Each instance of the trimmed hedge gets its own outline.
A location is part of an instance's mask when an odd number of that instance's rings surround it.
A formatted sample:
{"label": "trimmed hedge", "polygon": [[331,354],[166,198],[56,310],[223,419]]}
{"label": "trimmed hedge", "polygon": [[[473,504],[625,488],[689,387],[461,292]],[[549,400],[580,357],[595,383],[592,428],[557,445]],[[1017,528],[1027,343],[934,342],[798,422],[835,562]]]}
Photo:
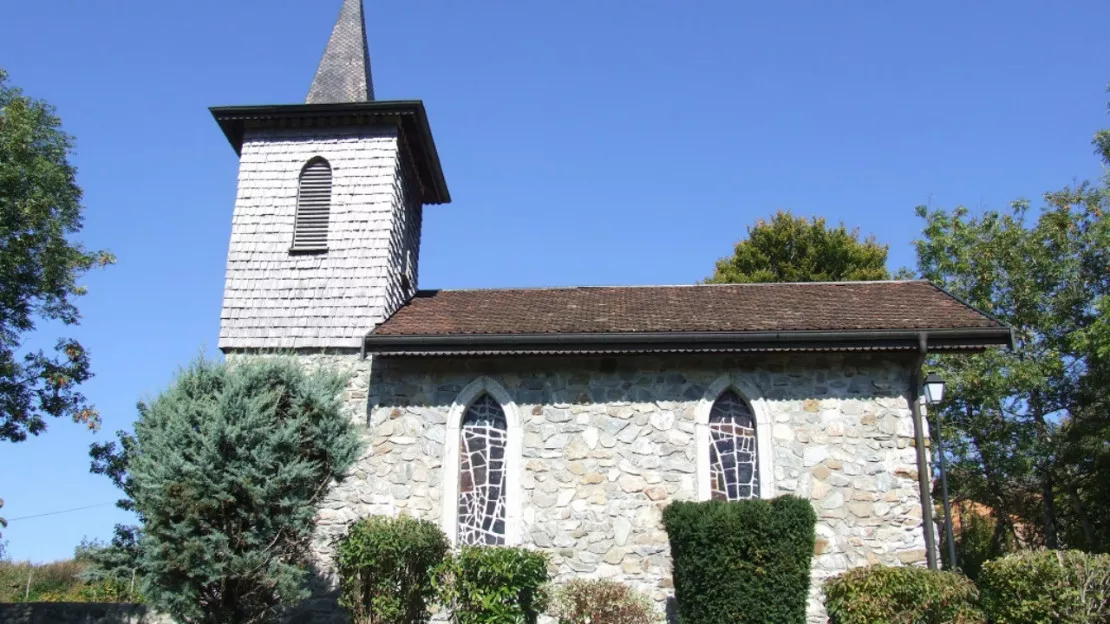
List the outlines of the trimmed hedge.
{"label": "trimmed hedge", "polygon": [[928,570],[924,568],[871,566],[854,569],[824,582],[825,603],[830,624],[873,624],[879,622],[895,624],[985,624],[986,620],[978,605],[979,593],[974,583],[961,574]]}
{"label": "trimmed hedge", "polygon": [[422,624],[427,618],[429,601],[436,595],[431,572],[442,564],[449,547],[447,538],[437,525],[428,521],[405,517],[372,516],[355,524],[339,545],[337,562],[341,588],[340,604],[347,609],[356,624]]}
{"label": "trimmed hedge", "polygon": [[1102,624],[1110,622],[1110,555],[1096,555],[1075,551],[1036,551],[1019,553],[985,563],[980,573],[979,580],[983,595],[983,603],[994,624]]}
{"label": "trimmed hedge", "polygon": [[784,496],[774,500],[674,502],[663,511],[663,521],[670,541],[679,624],[804,624],[810,580],[810,565],[814,549],[816,514],[808,501],[792,496]]}
{"label": "trimmed hedge", "polygon": [[657,612],[650,597],[623,583],[602,579],[574,579],[561,586],[556,592],[552,609],[552,613],[560,624],[657,624],[662,621],[661,614]]}
{"label": "trimmed hedge", "polygon": [[547,556],[544,552],[512,547],[480,547],[462,547],[457,554],[448,557],[438,573],[438,581],[442,600],[451,609],[453,620],[458,624],[535,624],[538,616],[547,606],[546,586],[548,579]]}

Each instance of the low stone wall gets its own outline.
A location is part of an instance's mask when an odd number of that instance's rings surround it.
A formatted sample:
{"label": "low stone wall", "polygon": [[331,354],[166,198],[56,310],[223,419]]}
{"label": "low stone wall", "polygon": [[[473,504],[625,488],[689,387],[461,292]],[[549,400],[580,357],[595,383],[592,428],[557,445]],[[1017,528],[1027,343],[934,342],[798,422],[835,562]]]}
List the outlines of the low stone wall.
{"label": "low stone wall", "polygon": [[6,604],[0,603],[0,622],[9,624],[172,624],[172,620],[163,615],[152,613],[145,605],[122,603],[28,603]]}

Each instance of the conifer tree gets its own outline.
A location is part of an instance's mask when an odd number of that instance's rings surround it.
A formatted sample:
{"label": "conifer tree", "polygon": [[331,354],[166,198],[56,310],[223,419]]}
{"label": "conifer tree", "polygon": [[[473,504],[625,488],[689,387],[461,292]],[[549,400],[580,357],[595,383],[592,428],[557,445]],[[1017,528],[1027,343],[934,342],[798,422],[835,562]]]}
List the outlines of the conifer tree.
{"label": "conifer tree", "polygon": [[142,524],[135,550],[134,563],[147,602],[183,623],[236,624],[271,621],[307,595],[309,549],[318,504],[333,481],[340,481],[359,454],[359,439],[340,399],[347,380],[331,372],[304,373],[296,362],[281,358],[265,358],[227,365],[199,360],[180,373],[171,387],[149,403],[140,404],[134,435],[120,433],[120,443],[93,447],[94,471],[109,475],[128,496],[120,505],[135,510]]}

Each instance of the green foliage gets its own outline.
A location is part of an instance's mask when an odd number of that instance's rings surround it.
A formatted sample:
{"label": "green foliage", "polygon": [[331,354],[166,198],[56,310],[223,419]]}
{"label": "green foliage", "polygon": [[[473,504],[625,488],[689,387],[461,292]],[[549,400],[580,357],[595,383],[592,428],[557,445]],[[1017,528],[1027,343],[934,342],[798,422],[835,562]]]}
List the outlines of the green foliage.
{"label": "green foliage", "polygon": [[451,610],[453,620],[458,624],[535,624],[538,616],[547,606],[548,559],[545,553],[524,548],[463,546],[456,554],[447,558],[436,577],[441,599]]}
{"label": "green foliage", "polygon": [[761,220],[754,226],[748,228],[748,238],[736,244],[733,256],[718,260],[713,276],[707,279],[706,283],[810,282],[821,281],[881,280],[891,278],[886,266],[888,246],[878,244],[872,236],[860,241],[858,229],[849,231],[843,224],[830,229],[823,218],[815,217],[811,220],[780,211],[769,222]]}
{"label": "green foliage", "polygon": [[75,550],[75,559],[88,565],[81,575],[88,585],[90,595],[104,596],[104,602],[114,602],[118,601],[135,602],[142,601],[138,576],[138,528],[117,525],[111,542],[107,544],[97,541],[83,540]]}
{"label": "green foliage", "polygon": [[86,560],[74,559],[43,564],[17,563],[0,561],[0,603],[35,602],[142,602],[142,596],[132,591],[129,583],[100,580],[88,580],[85,576],[89,565]]}
{"label": "green foliage", "polygon": [[561,586],[555,593],[552,609],[552,613],[560,624],[656,624],[662,621],[662,617],[656,610],[650,597],[623,583],[602,579],[591,580],[575,579]]}
{"label": "green foliage", "polygon": [[793,624],[805,622],[811,560],[815,545],[815,513],[808,501],[789,495],[772,500],[681,502],[672,503],[663,511],[663,522],[668,534],[673,562],[673,575],[680,624]]}
{"label": "green foliage", "polygon": [[[1110,448],[1103,442],[1110,437],[1110,400],[1104,390],[1110,382],[1110,324],[1105,321],[1110,302],[1110,193],[1105,179],[1101,185],[1084,184],[1045,194],[1042,208],[1033,212],[1027,202],[1015,202],[1010,211],[986,211],[975,216],[962,206],[950,211],[917,208],[925,223],[922,240],[916,242],[920,274],[1014,328],[1017,349],[936,358],[932,364],[942,370],[950,385],[943,409],[944,430],[940,434],[951,463],[951,483],[957,497],[979,501],[989,507],[996,521],[995,547],[1014,536],[1027,544],[1110,552]],[[1094,141],[1101,149],[1109,145],[1103,132]]]}
{"label": "green foliage", "polygon": [[[976,582],[982,566],[986,561],[1004,556],[1015,548],[1015,542],[1004,527],[1000,527],[997,519],[991,516],[984,507],[965,501],[960,501],[952,503],[952,513],[954,517],[954,535],[959,572]],[[942,525],[938,530],[941,538],[938,548],[941,552],[943,568],[951,571],[953,567],[949,559],[945,532]],[[938,509],[936,517],[943,522],[943,517]]]}
{"label": "green foliage", "polygon": [[[360,451],[357,434],[341,405],[346,379],[323,370],[308,376],[291,358],[256,358],[229,365],[199,361],[180,373],[171,387],[148,404],[140,404],[134,437],[120,433],[120,447],[113,444],[94,448],[94,471],[104,472],[121,486],[143,525],[133,553],[144,595],[152,606],[183,623],[241,623],[269,621],[307,594],[308,552],[315,521],[316,506],[332,481],[341,481]],[[118,561],[127,561],[126,548],[114,553]]]}
{"label": "green foliage", "polygon": [[341,582],[340,604],[348,610],[357,624],[423,624],[428,614],[428,603],[434,596],[433,570],[442,564],[449,547],[446,537],[435,523],[406,517],[392,518],[374,515],[355,524],[338,547],[338,570]]}
{"label": "green foliage", "polygon": [[[986,561],[1004,556],[1008,552],[1013,549],[1013,541],[1005,531],[1000,531],[999,524],[996,519],[975,509],[963,510],[964,505],[954,504],[952,508],[953,515],[958,516],[957,528],[954,533],[959,571],[973,581],[977,581],[982,566]],[[949,559],[945,533],[941,530],[941,542],[939,546],[945,569],[952,569]]]}
{"label": "green foliage", "polygon": [[1103,624],[1110,621],[1110,555],[1092,555],[1076,551],[1037,551],[1019,553],[986,563],[983,567],[979,582],[982,589],[984,606],[993,624]]}
{"label": "green foliage", "polygon": [[73,300],[85,291],[76,281],[89,269],[115,262],[109,252],[89,251],[69,239],[82,228],[81,191],[76,183],[76,171],[68,161],[74,140],[61,129],[61,122],[50,104],[24,96],[20,90],[7,84],[7,73],[0,69],[0,440],[19,442],[46,429],[46,417],[67,417],[96,429],[100,417],[76,388],[90,377],[88,355],[78,342],[71,339],[58,339],[53,356],[40,351],[17,356],[23,336],[33,330],[38,319],[57,321],[66,325],[78,324],[80,316]]}
{"label": "green foliage", "polygon": [[[7,551],[6,542],[0,539],[0,561],[6,560],[7,556]],[[0,529],[8,527],[8,522],[4,517],[0,516]],[[0,497],[0,509],[2,509],[4,505],[4,500]]]}
{"label": "green foliage", "polygon": [[870,566],[854,569],[826,581],[823,587],[830,624],[872,624],[880,622],[891,624],[986,624],[986,619],[978,606],[979,592],[975,585],[966,577],[958,573],[934,571],[923,568]]}

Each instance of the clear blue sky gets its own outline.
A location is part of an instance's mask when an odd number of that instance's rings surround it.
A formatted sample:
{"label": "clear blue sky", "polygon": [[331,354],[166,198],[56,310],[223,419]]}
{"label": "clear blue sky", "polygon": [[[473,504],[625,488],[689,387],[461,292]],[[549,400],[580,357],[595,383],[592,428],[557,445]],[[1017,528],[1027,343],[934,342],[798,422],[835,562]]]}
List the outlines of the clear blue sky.
{"label": "clear blue sky", "polygon": [[[617,1],[565,0],[546,2],[366,0],[376,92],[380,99],[424,99],[454,203],[425,210],[420,286],[427,288],[690,283],[706,276],[752,222],[781,208],[857,226],[891,246],[891,267],[913,264],[911,243],[921,227],[911,212],[916,204],[997,208],[1101,173],[1089,141],[1096,129],[1110,126],[1105,88],[1110,78],[1110,2],[1098,1],[862,2]],[[108,502],[119,495],[105,478],[88,474],[88,445],[132,424],[136,401],[162,389],[179,366],[215,347],[237,171],[236,157],[208,113],[208,106],[302,102],[338,11],[340,0],[36,0],[0,0],[0,64],[28,94],[52,101],[78,145],[75,158],[88,212],[82,241],[117,253],[119,265],[88,276],[82,326],[68,330],[90,349],[95,377],[85,389],[104,415],[104,431],[94,435],[67,421],[52,421],[46,434],[27,443],[0,445],[0,492],[8,519]],[[67,557],[83,536],[106,538],[126,514],[104,506],[73,513],[12,522],[4,534],[13,558],[39,561]],[[52,342],[57,333],[48,326],[32,343]]]}

